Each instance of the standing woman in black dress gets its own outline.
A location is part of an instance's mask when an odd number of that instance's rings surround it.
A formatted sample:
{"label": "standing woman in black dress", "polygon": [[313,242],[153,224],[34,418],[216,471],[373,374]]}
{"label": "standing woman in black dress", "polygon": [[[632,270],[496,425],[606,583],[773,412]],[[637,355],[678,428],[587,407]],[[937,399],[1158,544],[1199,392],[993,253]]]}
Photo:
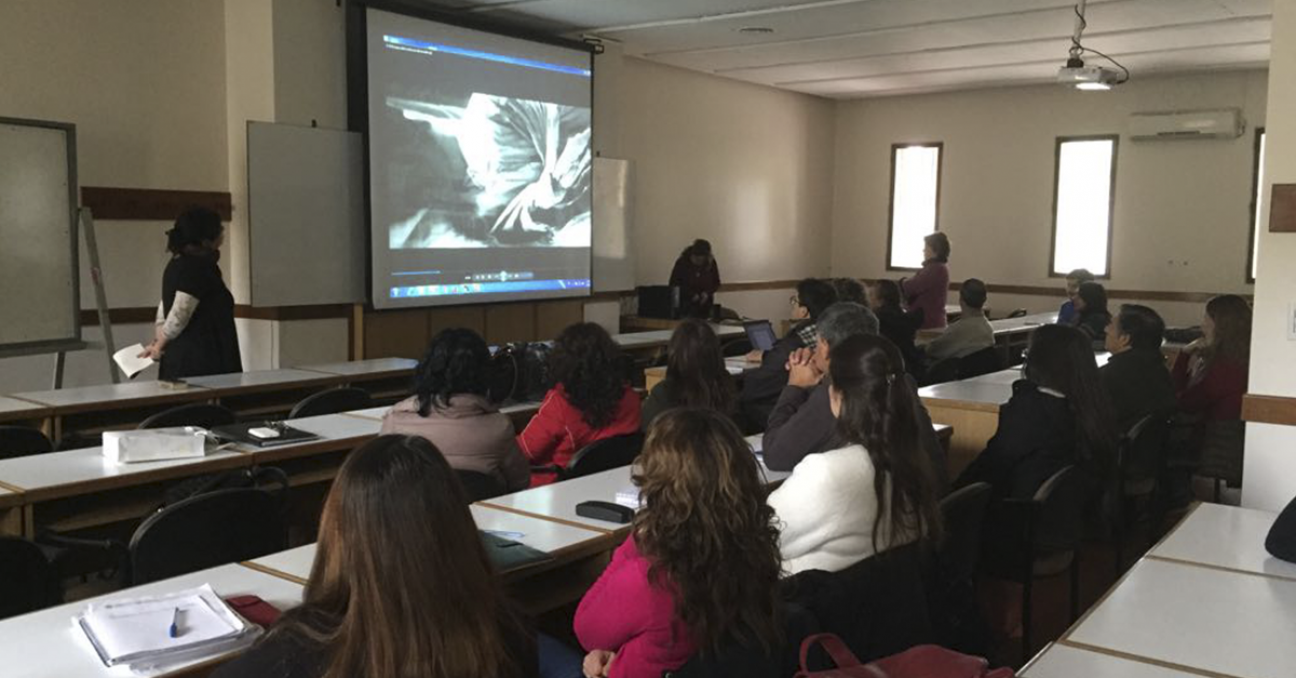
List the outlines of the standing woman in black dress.
{"label": "standing woman in black dress", "polygon": [[154,339],[141,355],[160,362],[159,377],[165,381],[205,375],[242,372],[242,365],[233,316],[234,299],[223,281],[218,264],[224,232],[219,215],[207,208],[191,207],[178,217],[173,229],[169,231],[167,248],[172,255],[163,275],[161,300],[158,309]]}

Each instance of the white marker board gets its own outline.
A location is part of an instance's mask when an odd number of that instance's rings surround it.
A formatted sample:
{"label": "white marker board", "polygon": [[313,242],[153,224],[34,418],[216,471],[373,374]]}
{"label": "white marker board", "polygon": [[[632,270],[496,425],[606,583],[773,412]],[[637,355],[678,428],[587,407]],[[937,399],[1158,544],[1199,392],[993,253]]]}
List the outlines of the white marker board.
{"label": "white marker board", "polygon": [[79,305],[75,125],[53,122],[0,118],[0,243],[0,322],[0,355],[42,354],[77,347],[80,341]]}
{"label": "white marker board", "polygon": [[592,288],[595,292],[631,290],[635,288],[635,264],[632,238],[633,178],[633,165],[627,160],[597,157],[593,161],[594,191],[592,207],[593,239]]}
{"label": "white marker board", "polygon": [[361,134],[352,132],[272,123],[248,122],[248,160],[251,304],[260,307],[357,303],[365,300],[365,276],[366,246]]}

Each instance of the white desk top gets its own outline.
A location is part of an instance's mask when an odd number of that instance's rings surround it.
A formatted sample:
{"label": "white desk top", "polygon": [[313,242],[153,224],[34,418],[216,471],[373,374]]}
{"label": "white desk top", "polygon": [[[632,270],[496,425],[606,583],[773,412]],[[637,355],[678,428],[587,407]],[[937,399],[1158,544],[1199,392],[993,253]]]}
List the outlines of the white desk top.
{"label": "white desk top", "polygon": [[[95,677],[100,676],[124,677],[134,675],[125,667],[108,668],[103,666],[83,633],[72,625],[72,617],[83,609],[89,601],[79,601],[0,621],[0,671],[7,678]],[[208,584],[221,596],[255,595],[282,610],[299,605],[302,597],[302,586],[234,563],[166,580],[91,599],[97,601],[152,595]]]}
{"label": "white desk top", "polygon": [[[346,416],[363,418],[381,421],[385,414],[391,409],[390,406],[379,406],[345,413]],[[504,406],[500,408],[500,412],[506,415],[538,410],[540,402],[526,402],[524,403],[516,403]]]}
{"label": "white desk top", "polygon": [[195,467],[192,473],[196,474],[220,468],[235,468],[250,463],[243,453],[228,449],[212,452],[203,457],[163,461],[120,464],[113,463],[103,456],[101,447],[87,448],[0,460],[0,480],[11,486],[22,488],[29,493],[36,494],[40,491],[63,486],[87,484],[83,489],[66,492],[69,496],[102,489],[113,479],[124,479],[147,474],[156,474],[163,478],[184,476],[186,467]]}
{"label": "white desk top", "polygon": [[352,376],[361,376],[369,374],[402,371],[412,371],[417,365],[419,361],[403,358],[381,358],[373,359],[314,365],[300,366],[296,369],[325,373],[333,375]]}
{"label": "white desk top", "polygon": [[116,384],[98,385],[55,390],[14,394],[16,397],[57,408],[93,405],[99,407],[106,407],[113,404],[128,406],[135,400],[158,398],[171,398],[178,402],[203,398],[212,396],[210,391],[190,385],[188,389],[173,389],[162,387],[158,381],[141,381]]}
{"label": "white desk top", "polygon": [[42,411],[46,411],[50,408],[48,406],[4,396],[0,396],[0,414],[8,415],[15,414],[20,414],[29,412],[34,416],[39,416]]}
{"label": "white desk top", "polygon": [[290,386],[297,382],[308,382],[329,380],[330,375],[301,369],[272,369],[188,378],[186,381],[191,385],[215,390],[242,389],[252,387]]}
{"label": "white desk top", "polygon": [[1136,564],[1125,578],[1066,639],[1071,642],[1239,678],[1276,678],[1292,675],[1296,660],[1296,582],[1144,558]]}
{"label": "white desk top", "polygon": [[1296,579],[1296,564],[1288,563],[1272,557],[1264,550],[1264,541],[1277,515],[1268,512],[1214,504],[1202,503],[1197,506],[1165,540],[1150,552],[1149,556],[1196,563],[1260,574],[1265,574]]}
{"label": "white desk top", "polygon": [[381,424],[379,420],[342,414],[332,414],[285,420],[287,425],[330,439],[343,439],[378,435]]}
{"label": "white desk top", "polygon": [[1021,377],[1020,370],[1014,368],[965,380],[937,384],[920,388],[918,394],[923,400],[934,400],[955,401],[992,407],[996,409],[1012,397],[1012,383]]}
{"label": "white desk top", "polygon": [[[479,530],[498,532],[504,537],[548,553],[558,553],[604,537],[603,533],[476,504],[469,507]],[[250,561],[255,565],[270,569],[301,580],[308,580],[315,555],[316,548],[313,543]]]}
{"label": "white desk top", "polygon": [[1058,314],[1054,312],[1027,315],[1016,318],[1008,318],[990,321],[995,335],[1007,334],[1031,331],[1040,325],[1056,323]]}
{"label": "white desk top", "polygon": [[1056,644],[1052,644],[1043,651],[1018,675],[1023,678],[1196,678],[1201,674],[1191,674],[1152,664],[1135,661],[1093,651]]}
{"label": "white desk top", "polygon": [[[640,348],[654,346],[663,346],[669,343],[673,330],[653,330],[647,331],[612,335],[613,340],[623,348]],[[746,330],[740,325],[723,325],[711,323],[710,326],[719,338],[727,338],[745,334]]]}

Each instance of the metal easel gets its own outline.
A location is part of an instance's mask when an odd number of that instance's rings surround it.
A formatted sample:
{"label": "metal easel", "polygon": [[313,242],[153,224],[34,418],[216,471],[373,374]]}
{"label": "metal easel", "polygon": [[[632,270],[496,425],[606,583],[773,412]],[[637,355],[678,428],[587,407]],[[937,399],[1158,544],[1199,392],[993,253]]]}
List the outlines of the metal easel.
{"label": "metal easel", "polygon": [[[89,258],[89,267],[94,290],[98,317],[103,339],[103,345],[111,382],[115,384],[120,383],[120,377],[113,358],[116,351],[106,299],[106,293],[102,275],[92,212],[88,207],[80,207],[77,222],[85,239],[85,243]],[[62,389],[66,358],[66,351],[61,350],[56,353],[52,384],[52,389]]]}

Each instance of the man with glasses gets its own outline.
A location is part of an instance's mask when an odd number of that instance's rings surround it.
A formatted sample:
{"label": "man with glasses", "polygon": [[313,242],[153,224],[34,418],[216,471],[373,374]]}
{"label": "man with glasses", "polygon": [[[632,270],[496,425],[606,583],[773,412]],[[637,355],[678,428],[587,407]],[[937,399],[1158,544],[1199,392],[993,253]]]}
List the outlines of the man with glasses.
{"label": "man with glasses", "polygon": [[790,298],[791,318],[795,323],[791,330],[768,351],[754,351],[747,356],[750,361],[760,363],[760,367],[747,373],[743,380],[743,389],[740,400],[743,414],[750,430],[763,431],[776,401],[788,381],[787,362],[795,350],[815,346],[818,338],[816,320],[825,309],[836,301],[836,292],[830,283],[817,279],[805,279],[798,283],[795,294]]}

